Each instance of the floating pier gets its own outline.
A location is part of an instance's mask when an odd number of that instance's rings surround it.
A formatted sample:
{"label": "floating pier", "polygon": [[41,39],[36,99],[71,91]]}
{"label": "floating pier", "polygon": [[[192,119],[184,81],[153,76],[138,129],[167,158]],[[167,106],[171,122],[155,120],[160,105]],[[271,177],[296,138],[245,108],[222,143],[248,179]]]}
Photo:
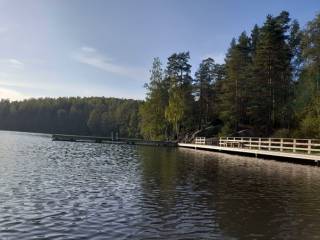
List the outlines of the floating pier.
{"label": "floating pier", "polygon": [[229,138],[208,138],[200,137],[195,139],[195,141],[191,143],[178,143],[179,147],[198,149],[239,154],[251,155],[257,157],[265,157],[277,159],[281,158],[284,160],[297,162],[301,161],[318,165],[320,161],[320,139],[302,139],[280,138]]}
{"label": "floating pier", "polygon": [[150,141],[141,139],[129,138],[120,138],[116,137],[116,138],[111,137],[91,136],[72,135],[58,134],[53,134],[52,136],[52,140],[55,141],[61,141],[78,142],[82,142],[103,143],[121,144],[140,145],[160,146],[164,146],[173,147],[177,146],[177,143],[172,141]]}

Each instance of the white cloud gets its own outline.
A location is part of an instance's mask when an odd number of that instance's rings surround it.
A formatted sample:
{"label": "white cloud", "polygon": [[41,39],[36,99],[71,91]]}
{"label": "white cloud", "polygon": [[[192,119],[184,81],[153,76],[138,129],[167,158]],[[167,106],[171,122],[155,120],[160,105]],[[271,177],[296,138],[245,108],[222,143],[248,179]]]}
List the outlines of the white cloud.
{"label": "white cloud", "polygon": [[202,59],[205,59],[210,57],[210,58],[214,59],[215,62],[219,64],[221,64],[225,63],[225,53],[207,53],[209,54],[204,54],[206,55],[202,56]]}
{"label": "white cloud", "polygon": [[24,63],[16,59],[12,58],[8,59],[0,59],[0,69],[23,69],[25,65]]}
{"label": "white cloud", "polygon": [[18,67],[23,66],[25,65],[20,61],[16,59],[8,59],[8,62],[13,65],[16,66],[20,66]]}
{"label": "white cloud", "polygon": [[28,98],[29,96],[23,94],[17,91],[1,87],[0,88],[0,99],[5,99],[16,100],[20,100]]}
{"label": "white cloud", "polygon": [[74,54],[73,53],[72,58],[81,63],[86,64],[104,71],[110,73],[131,78],[142,81],[142,82],[146,80],[147,78],[147,71],[141,68],[135,68],[127,66],[123,66],[115,63],[112,59],[98,52],[95,48],[84,46]]}
{"label": "white cloud", "polygon": [[91,47],[83,46],[81,49],[83,52],[92,53],[96,52],[96,49],[95,49]]}

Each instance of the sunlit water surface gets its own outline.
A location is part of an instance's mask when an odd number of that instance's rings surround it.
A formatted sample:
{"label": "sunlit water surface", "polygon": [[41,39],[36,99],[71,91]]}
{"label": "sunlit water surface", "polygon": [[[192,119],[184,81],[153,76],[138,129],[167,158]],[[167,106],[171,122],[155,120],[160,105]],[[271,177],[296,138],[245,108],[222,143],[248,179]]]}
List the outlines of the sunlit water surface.
{"label": "sunlit water surface", "polygon": [[48,135],[7,132],[0,132],[0,239],[320,239],[320,168],[265,160],[183,149],[85,143],[53,142]]}

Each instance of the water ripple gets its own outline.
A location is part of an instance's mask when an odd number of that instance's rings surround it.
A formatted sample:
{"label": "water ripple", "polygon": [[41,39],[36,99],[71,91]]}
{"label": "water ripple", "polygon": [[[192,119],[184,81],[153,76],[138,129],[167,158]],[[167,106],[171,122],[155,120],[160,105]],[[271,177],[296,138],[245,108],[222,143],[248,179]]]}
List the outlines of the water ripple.
{"label": "water ripple", "polygon": [[48,135],[7,132],[0,132],[0,239],[230,239],[319,239],[320,209],[320,168],[268,161],[190,150],[87,143],[52,142]]}

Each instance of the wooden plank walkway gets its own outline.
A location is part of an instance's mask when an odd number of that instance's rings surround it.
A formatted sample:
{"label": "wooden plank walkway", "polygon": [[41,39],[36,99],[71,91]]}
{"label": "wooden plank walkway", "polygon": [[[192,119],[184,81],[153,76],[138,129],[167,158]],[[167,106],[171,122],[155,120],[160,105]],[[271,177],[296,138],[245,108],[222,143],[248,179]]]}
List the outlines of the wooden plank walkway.
{"label": "wooden plank walkway", "polygon": [[320,159],[320,140],[316,139],[300,139],[278,138],[217,138],[207,139],[202,137],[200,138],[196,138],[193,143],[178,143],[178,147],[183,147],[197,149],[225,152],[233,153],[246,154],[256,156],[266,157],[284,158],[288,160],[300,160],[311,161],[317,164]]}

